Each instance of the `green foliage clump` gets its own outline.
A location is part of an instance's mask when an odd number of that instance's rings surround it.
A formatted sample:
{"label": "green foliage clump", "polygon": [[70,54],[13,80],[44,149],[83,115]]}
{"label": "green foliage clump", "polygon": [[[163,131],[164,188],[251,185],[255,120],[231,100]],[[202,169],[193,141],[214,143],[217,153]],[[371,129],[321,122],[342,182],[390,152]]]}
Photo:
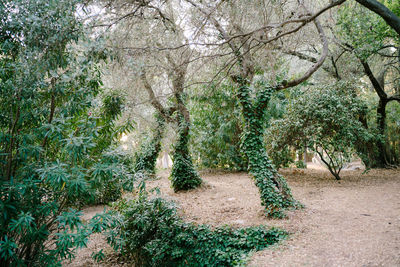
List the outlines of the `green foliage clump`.
{"label": "green foliage clump", "polygon": [[234,87],[229,84],[223,84],[217,87],[213,86],[204,88],[201,96],[195,96],[192,98],[190,111],[193,122],[191,144],[192,151],[197,162],[200,167],[234,170],[242,171],[247,169],[247,161],[240,149],[240,136],[243,129],[240,110],[237,106],[237,99],[235,98]]}
{"label": "green foliage clump", "polygon": [[189,131],[190,130],[189,123],[180,115],[178,115],[178,125],[179,127],[178,132],[178,136],[172,155],[173,165],[171,173],[170,178],[172,182],[172,186],[175,192],[182,190],[188,190],[196,188],[202,184],[202,180],[197,172],[194,167],[188,146],[189,146],[189,140],[190,136]]}
{"label": "green foliage clump", "polygon": [[303,169],[305,169],[307,167],[305,163],[303,162],[305,161],[300,160],[295,162],[296,168]]}
{"label": "green foliage clump", "polygon": [[17,0],[0,2],[0,200],[0,261],[2,266],[40,266],[44,263],[50,266],[59,266],[64,259],[72,258],[77,248],[86,246],[90,234],[107,227],[105,215],[99,215],[87,225],[80,220],[81,213],[72,207],[90,196],[95,198],[96,190],[102,191],[104,200],[117,197],[104,195],[109,188],[99,188],[106,180],[113,184],[129,175],[121,161],[110,152],[110,136],[102,132],[105,128],[114,129],[113,122],[101,116],[97,117],[92,114],[92,104],[101,91],[101,80],[99,68],[99,61],[105,59],[106,53],[100,49],[95,51],[91,41],[83,38],[83,26],[76,15],[80,1],[62,0],[31,1]]}
{"label": "green foliage clump", "polygon": [[95,146],[91,152],[92,156],[102,155],[98,162],[92,166],[91,189],[90,195],[79,201],[83,204],[103,204],[115,201],[121,197],[123,189],[131,190],[133,187],[132,175],[133,171],[131,167],[132,161],[130,156],[116,148],[118,138],[123,134],[127,133],[133,129],[133,126],[129,120],[125,124],[117,125],[116,120],[121,116],[124,105],[124,98],[115,93],[105,93],[101,96],[102,104],[98,114],[91,114],[92,119],[94,120],[98,128],[96,138],[92,140],[95,142]]}
{"label": "green foliage clump", "polygon": [[110,148],[102,153],[102,157],[91,167],[91,176],[89,182],[91,186],[86,197],[79,201],[80,205],[84,204],[88,205],[99,204],[106,204],[118,200],[122,195],[122,190],[132,191],[135,181],[134,176],[134,172],[131,167],[132,163],[130,156],[118,149],[112,149]]}
{"label": "green foliage clump", "polygon": [[115,228],[109,236],[110,243],[116,248],[120,248],[121,254],[134,261],[135,266],[233,266],[244,265],[250,252],[261,250],[288,236],[284,231],[277,229],[268,229],[262,226],[237,229],[226,227],[221,227],[213,229],[206,225],[198,225],[184,222],[178,214],[174,204],[159,197],[150,198],[147,194],[142,192],[136,200],[122,200],[115,205],[118,212],[115,216],[120,222],[119,227]]}
{"label": "green foliage clump", "polygon": [[155,174],[155,169],[157,158],[161,150],[161,142],[165,129],[165,121],[159,113],[156,117],[157,125],[151,137],[146,139],[140,146],[138,151],[135,153],[134,160],[134,169],[135,173],[139,173],[145,176],[151,176]]}
{"label": "green foliage clump", "polygon": [[344,82],[340,82],[335,84],[320,88],[314,88],[296,96],[289,105],[287,112],[283,119],[274,121],[270,131],[270,137],[275,139],[275,142],[280,145],[291,145],[302,150],[305,146],[318,154],[321,159],[326,165],[332,174],[336,179],[340,179],[340,172],[344,165],[350,161],[357,152],[362,159],[367,160],[365,155],[359,153],[356,149],[359,144],[365,144],[374,140],[377,136],[371,131],[365,129],[359,119],[360,114],[365,114],[367,107],[357,96],[353,87],[348,83]]}
{"label": "green foliage clump", "polygon": [[269,142],[267,144],[267,152],[270,157],[273,164],[276,168],[287,168],[291,165],[290,164],[294,163],[294,157],[295,159],[294,153],[288,145],[278,148],[276,146],[277,144],[272,140],[267,137]]}
{"label": "green foliage clump", "polygon": [[[358,57],[362,58],[364,60],[368,59],[371,55],[378,54],[382,49],[386,45],[397,47],[400,43],[400,38],[396,31],[387,24],[382,18],[372,11],[355,2],[346,2],[339,8],[338,13],[337,24],[340,28],[338,34],[346,44],[350,44],[354,49]],[[398,1],[390,1],[385,0],[385,5],[398,16],[400,16],[400,5]]]}

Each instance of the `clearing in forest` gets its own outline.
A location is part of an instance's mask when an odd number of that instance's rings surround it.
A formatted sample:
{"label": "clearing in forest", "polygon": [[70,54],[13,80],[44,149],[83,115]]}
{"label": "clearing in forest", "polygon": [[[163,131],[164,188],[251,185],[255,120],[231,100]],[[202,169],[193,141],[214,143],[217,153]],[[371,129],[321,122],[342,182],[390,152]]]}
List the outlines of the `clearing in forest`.
{"label": "clearing in forest", "polygon": [[[288,239],[271,248],[255,253],[248,266],[400,266],[400,170],[372,170],[365,175],[360,171],[345,171],[341,182],[336,182],[328,172],[319,170],[288,170],[280,171],[287,179],[295,198],[299,200],[305,205],[305,209],[288,212],[288,219],[280,220],[271,220],[264,217],[257,188],[246,173],[203,173],[202,177],[207,184],[201,188],[184,193],[174,193],[170,186],[167,172],[160,173],[161,179],[149,182],[148,187],[158,186],[165,197],[176,201],[186,219],[200,224],[206,223],[215,226],[229,224],[237,227],[259,225],[279,226],[292,234]],[[88,248],[79,251],[77,257],[73,262],[64,264],[68,266],[86,266],[95,265],[89,256],[93,251],[107,246],[99,235],[94,237]],[[85,218],[89,218],[97,212],[102,211],[103,207],[86,208]],[[101,266],[117,265],[117,259],[112,257]]]}

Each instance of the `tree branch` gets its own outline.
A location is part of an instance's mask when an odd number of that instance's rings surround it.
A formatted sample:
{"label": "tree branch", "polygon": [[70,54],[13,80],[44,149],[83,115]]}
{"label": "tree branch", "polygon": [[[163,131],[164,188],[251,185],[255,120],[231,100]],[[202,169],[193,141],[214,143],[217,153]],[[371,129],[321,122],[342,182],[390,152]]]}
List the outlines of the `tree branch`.
{"label": "tree branch", "polygon": [[360,61],[364,69],[365,74],[367,75],[373,86],[376,92],[381,99],[387,99],[388,96],[387,95],[383,88],[372,72],[368,63],[364,60],[360,59]]}
{"label": "tree branch", "polygon": [[140,75],[140,77],[145,88],[148,93],[150,98],[150,102],[152,105],[161,115],[167,122],[171,122],[172,120],[171,116],[171,112],[163,107],[156,97],[151,85],[150,84],[147,79],[146,74],[146,73],[143,69]]}
{"label": "tree branch", "polygon": [[388,8],[386,6],[375,0],[356,0],[357,2],[378,15],[384,19],[386,23],[390,26],[400,35],[400,18],[398,17]]}
{"label": "tree branch", "polygon": [[313,72],[314,73],[321,67],[325,60],[328,54],[328,41],[321,25],[317,19],[316,20],[315,18],[314,23],[318,31],[321,41],[323,45],[323,50],[320,58],[303,76],[297,79],[293,79],[292,81],[286,82],[285,81],[278,85],[273,88],[278,91],[284,89],[296,86],[301,83],[305,81],[312,76]]}

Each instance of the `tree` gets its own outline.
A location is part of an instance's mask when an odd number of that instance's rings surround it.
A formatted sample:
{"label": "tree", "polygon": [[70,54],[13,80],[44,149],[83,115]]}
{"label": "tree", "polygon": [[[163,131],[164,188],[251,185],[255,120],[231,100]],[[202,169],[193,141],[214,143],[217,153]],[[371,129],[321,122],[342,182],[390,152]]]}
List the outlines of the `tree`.
{"label": "tree", "polygon": [[[376,1],[356,1],[360,4],[348,2],[341,5],[336,14],[334,24],[330,26],[334,31],[333,42],[337,45],[330,48],[329,61],[321,67],[329,76],[328,80],[354,80],[355,74],[359,77],[365,76],[369,79],[374,90],[379,98],[379,102],[376,108],[377,117],[366,114],[360,114],[360,120],[366,128],[378,128],[381,135],[386,137],[382,139],[376,139],[374,143],[359,144],[358,151],[369,156],[364,159],[364,164],[368,167],[389,167],[397,164],[400,157],[396,152],[395,141],[389,141],[394,138],[388,136],[386,130],[386,106],[391,102],[398,101],[397,87],[393,81],[398,73],[396,67],[398,60],[398,43],[399,38],[397,25],[399,21],[400,8],[398,2],[384,1],[384,5]],[[314,63],[318,60],[309,51],[305,53],[279,47],[285,53],[305,61]],[[371,117],[376,118],[376,125],[371,121]]]}
{"label": "tree", "polygon": [[[312,89],[308,88],[295,96],[287,107],[287,111],[282,119],[274,121],[270,131],[269,135],[277,145],[278,149],[286,145],[290,145],[299,148],[308,148],[318,155],[331,173],[338,180],[340,180],[340,173],[345,164],[350,162],[356,153],[357,143],[364,143],[373,142],[376,136],[373,132],[367,131],[359,120],[359,114],[363,114],[367,108],[366,104],[357,97],[356,90],[350,83],[342,82],[337,82],[336,84]],[[365,154],[358,154],[362,159]]]}
{"label": "tree", "polygon": [[[138,62],[139,68],[131,70],[131,74],[139,78],[141,82],[140,86],[147,92],[150,99],[149,102],[166,123],[171,123],[176,125],[177,136],[172,155],[173,164],[171,176],[172,185],[175,191],[187,190],[199,187],[202,181],[194,167],[189,150],[190,127],[191,123],[185,91],[189,66],[195,53],[185,45],[187,41],[177,11],[169,4],[164,5],[158,2],[145,4],[137,3],[127,3],[121,2],[111,4],[111,15],[114,9],[120,9],[122,4],[124,11],[128,8],[131,12],[124,16],[125,21],[111,18],[110,26],[116,23],[117,27],[113,32],[116,42],[111,45],[122,57],[126,58],[125,63],[127,67],[129,60]],[[168,91],[167,101],[160,100],[157,94],[160,88]],[[158,142],[151,142],[154,146],[151,150],[159,153]],[[132,34],[126,39],[126,33],[136,29],[138,34]],[[179,47],[176,49],[164,49],[155,47]],[[151,160],[156,159],[156,154],[152,154]],[[116,38],[121,33],[125,38]]]}
{"label": "tree", "polygon": [[[362,74],[368,78],[375,92],[379,99],[376,111],[376,124],[368,123],[364,117],[366,127],[377,127],[379,132],[383,136],[387,136],[387,128],[386,112],[387,106],[392,101],[400,103],[400,84],[396,81],[400,72],[398,68],[400,55],[398,56],[399,51],[400,39],[399,35],[386,24],[381,18],[358,5],[350,4],[342,7],[339,11],[337,38],[336,42],[343,51],[354,55],[362,70]],[[374,144],[378,150],[376,154],[374,150],[370,150],[370,160],[369,165],[372,167],[385,167],[400,164],[399,159],[400,155],[393,155],[393,150],[387,137],[385,137]],[[400,15],[400,5],[397,3],[387,5]],[[353,15],[351,20],[348,19],[349,13],[353,14],[354,10],[357,10],[357,14]]]}
{"label": "tree", "polygon": [[96,142],[95,139],[111,122],[95,116],[92,102],[102,89],[98,62],[105,58],[103,51],[84,38],[82,23],[77,17],[79,1],[33,1],[17,0],[0,2],[0,128],[0,199],[1,214],[0,223],[0,262],[6,266],[36,266],[45,263],[49,265],[59,265],[63,259],[72,258],[76,249],[87,245],[90,233],[102,231],[108,222],[107,215],[98,215],[88,223],[81,222],[81,213],[73,208],[80,204],[79,200],[95,195],[98,183],[110,178],[130,177],[114,154],[109,154],[110,145]]}
{"label": "tree", "polygon": [[[316,27],[323,45],[323,51],[320,59],[301,76],[290,80],[280,79],[279,75],[267,73],[282,63],[271,57],[271,65],[263,66],[254,59],[261,56],[252,51],[258,46],[267,50],[269,44],[290,33],[294,33],[302,28],[305,24],[289,29],[284,29],[284,33],[279,32],[273,33],[268,30],[278,26],[270,26],[268,19],[260,19],[261,26],[252,24],[247,32],[244,29],[250,26],[232,15],[237,15],[237,8],[243,3],[239,0],[236,4],[230,3],[224,6],[222,1],[212,5],[186,0],[204,17],[203,21],[208,22],[214,29],[218,36],[222,41],[220,46],[223,54],[234,57],[227,60],[234,63],[231,68],[230,78],[236,87],[236,96],[241,107],[244,120],[244,129],[242,137],[242,150],[249,162],[248,169],[253,176],[260,192],[262,205],[266,208],[266,216],[281,217],[285,209],[299,205],[293,198],[284,178],[280,176],[272,164],[267,154],[263,137],[265,126],[265,114],[266,108],[274,92],[295,86],[306,80],[321,66],[325,59],[328,51],[327,40],[321,25],[315,20]],[[266,73],[272,81],[267,83],[260,73]],[[290,18],[283,18],[282,26],[289,22]],[[225,27],[219,22],[223,20],[227,22]],[[260,14],[259,18],[265,18],[265,14]],[[267,70],[264,72],[260,71],[261,67]],[[255,11],[263,13],[264,9]],[[316,15],[309,15],[315,19]],[[259,45],[252,45],[253,41]]]}

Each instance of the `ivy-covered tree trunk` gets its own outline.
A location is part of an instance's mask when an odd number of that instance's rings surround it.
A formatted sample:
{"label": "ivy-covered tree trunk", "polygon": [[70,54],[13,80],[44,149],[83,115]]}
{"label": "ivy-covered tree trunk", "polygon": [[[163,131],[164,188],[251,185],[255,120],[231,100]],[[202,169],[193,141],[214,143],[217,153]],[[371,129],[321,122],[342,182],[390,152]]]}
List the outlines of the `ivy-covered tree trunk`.
{"label": "ivy-covered tree trunk", "polygon": [[242,139],[242,149],[248,159],[248,168],[249,172],[253,177],[260,193],[261,203],[265,208],[267,216],[274,217],[284,217],[283,211],[288,208],[300,205],[294,199],[288,186],[285,180],[276,170],[268,156],[263,136],[264,130],[264,120],[265,108],[269,100],[272,93],[271,88],[264,91],[257,95],[256,99],[252,101],[248,85],[244,84],[239,88],[238,92],[239,100],[241,104],[245,125],[244,133]]}
{"label": "ivy-covered tree trunk", "polygon": [[170,177],[174,191],[188,190],[196,188],[201,185],[202,180],[194,167],[190,153],[188,148],[190,135],[190,115],[184,100],[184,87],[185,79],[188,63],[186,62],[179,64],[169,56],[167,59],[174,68],[174,71],[169,74],[172,82],[174,94],[174,99],[176,102],[176,117],[175,119],[178,125],[178,137],[174,147],[172,161],[173,159],[173,165]]}
{"label": "ivy-covered tree trunk", "polygon": [[189,152],[188,146],[189,142],[190,123],[185,120],[184,116],[180,114],[178,116],[178,138],[175,145],[173,152],[173,165],[171,175],[172,186],[175,192],[182,190],[187,190],[196,188],[203,182],[194,167],[191,156]]}
{"label": "ivy-covered tree trunk", "polygon": [[161,141],[163,137],[165,129],[165,120],[160,114],[156,114],[157,125],[150,140],[141,145],[139,152],[135,156],[134,169],[136,173],[142,173],[146,175],[155,175],[155,170],[156,162],[159,154],[161,150]]}

